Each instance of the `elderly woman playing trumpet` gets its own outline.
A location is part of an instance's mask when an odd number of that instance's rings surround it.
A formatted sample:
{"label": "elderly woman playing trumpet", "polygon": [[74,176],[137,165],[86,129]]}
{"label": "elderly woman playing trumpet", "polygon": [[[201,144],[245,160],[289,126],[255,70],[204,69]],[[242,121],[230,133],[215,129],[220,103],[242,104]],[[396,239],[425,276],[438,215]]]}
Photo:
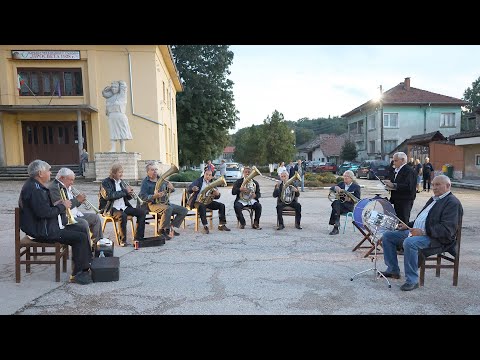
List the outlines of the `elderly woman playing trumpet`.
{"label": "elderly woman playing trumpet", "polygon": [[356,201],[355,199],[360,199],[361,195],[360,186],[355,181],[355,176],[351,170],[348,170],[343,173],[344,180],[337,185],[330,188],[330,192],[335,192],[336,198],[331,205],[332,209],[329,224],[334,226],[332,231],[328,234],[335,235],[339,234],[340,219],[340,215],[353,211]]}

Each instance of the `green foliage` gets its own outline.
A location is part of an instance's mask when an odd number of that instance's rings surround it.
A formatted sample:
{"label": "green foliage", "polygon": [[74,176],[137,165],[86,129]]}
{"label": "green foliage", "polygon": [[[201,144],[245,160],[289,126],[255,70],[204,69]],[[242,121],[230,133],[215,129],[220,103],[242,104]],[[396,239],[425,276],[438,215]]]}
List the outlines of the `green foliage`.
{"label": "green foliage", "polygon": [[265,164],[266,162],[265,149],[264,142],[262,142],[263,132],[263,126],[256,126],[252,125],[251,127],[239,130],[236,135],[235,140],[235,149],[234,158],[235,160],[244,164]]}
{"label": "green foliage", "polygon": [[358,154],[355,143],[354,142],[350,140],[346,140],[341,150],[340,156],[343,160],[347,161],[351,161],[356,159],[358,155]]}
{"label": "green foliage", "polygon": [[272,113],[272,117],[268,116],[264,121],[263,135],[260,140],[260,149],[262,145],[265,149],[265,157],[266,163],[279,163],[282,161],[287,161],[294,158],[295,151],[295,139],[293,134],[284,119],[284,115],[276,110]]}
{"label": "green foliage", "polygon": [[300,145],[304,144],[311,141],[316,137],[315,132],[311,129],[304,128],[300,126],[295,126],[294,130],[295,130],[296,143],[297,147]]}
{"label": "green foliage", "polygon": [[234,103],[233,88],[233,82],[226,77],[230,74],[229,68],[232,63],[234,54],[228,50],[229,45],[172,45],[172,51],[175,63],[180,75],[184,91],[177,94],[177,119],[179,158],[180,165],[198,164],[205,159],[214,158],[220,154],[229,141],[228,130],[233,129],[238,118]]}
{"label": "green foliage", "polygon": [[168,179],[169,181],[174,182],[191,182],[195,180],[201,176],[201,172],[192,170],[188,170],[186,171],[171,175]]}
{"label": "green foliage", "polygon": [[463,100],[464,100],[470,103],[464,107],[468,110],[466,111],[462,111],[461,126],[461,131],[471,130],[475,129],[475,120],[473,119],[469,121],[467,116],[472,113],[477,108],[480,106],[480,77],[472,83],[472,87],[467,88],[464,93]]}

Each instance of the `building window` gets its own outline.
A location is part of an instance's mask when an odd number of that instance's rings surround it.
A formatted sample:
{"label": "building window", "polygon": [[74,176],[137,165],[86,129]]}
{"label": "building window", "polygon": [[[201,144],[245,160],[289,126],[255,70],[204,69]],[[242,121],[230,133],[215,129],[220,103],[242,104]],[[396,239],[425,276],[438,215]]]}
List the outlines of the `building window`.
{"label": "building window", "polygon": [[370,146],[370,150],[369,153],[375,153],[375,141],[371,141],[369,142]]}
{"label": "building window", "polygon": [[384,143],[384,151],[385,153],[389,153],[394,150],[397,146],[397,140],[385,140]]}
{"label": "building window", "polygon": [[480,166],[480,154],[476,154],[475,157],[475,164],[476,166]]}
{"label": "building window", "polygon": [[375,118],[375,114],[373,114],[368,116],[367,121],[368,130],[374,130],[376,129]]}
{"label": "building window", "polygon": [[455,113],[442,113],[440,117],[440,127],[455,127]]}
{"label": "building window", "polygon": [[83,96],[83,90],[82,73],[80,68],[74,69],[67,69],[27,68],[18,68],[19,81],[20,87],[19,94],[22,96]]}
{"label": "building window", "polygon": [[384,113],[384,118],[383,122],[384,124],[384,128],[398,128],[398,113]]}

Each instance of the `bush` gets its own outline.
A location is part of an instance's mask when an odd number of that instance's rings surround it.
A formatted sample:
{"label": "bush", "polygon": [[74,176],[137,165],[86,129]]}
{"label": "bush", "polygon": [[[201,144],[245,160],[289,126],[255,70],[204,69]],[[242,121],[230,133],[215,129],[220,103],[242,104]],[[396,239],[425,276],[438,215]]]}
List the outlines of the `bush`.
{"label": "bush", "polygon": [[168,178],[169,181],[176,182],[191,182],[195,180],[201,176],[201,172],[200,171],[190,170],[186,170],[188,171],[183,171],[179,173],[173,175]]}

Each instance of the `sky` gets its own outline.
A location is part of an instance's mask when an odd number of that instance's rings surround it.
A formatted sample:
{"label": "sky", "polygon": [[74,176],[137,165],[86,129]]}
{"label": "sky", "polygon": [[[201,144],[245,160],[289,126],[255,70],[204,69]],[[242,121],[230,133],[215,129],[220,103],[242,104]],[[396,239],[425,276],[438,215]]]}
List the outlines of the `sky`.
{"label": "sky", "polygon": [[411,87],[417,88],[461,99],[465,90],[480,77],[480,46],[475,45],[296,45],[232,45],[229,49],[235,53],[228,78],[234,82],[233,89],[236,109],[240,112],[236,127],[231,133],[252,125],[259,125],[276,110],[283,113],[285,120],[295,121],[305,117],[311,119],[332,116],[340,116],[373,98],[378,97],[380,86],[386,91],[404,81],[405,77],[410,77]]}

